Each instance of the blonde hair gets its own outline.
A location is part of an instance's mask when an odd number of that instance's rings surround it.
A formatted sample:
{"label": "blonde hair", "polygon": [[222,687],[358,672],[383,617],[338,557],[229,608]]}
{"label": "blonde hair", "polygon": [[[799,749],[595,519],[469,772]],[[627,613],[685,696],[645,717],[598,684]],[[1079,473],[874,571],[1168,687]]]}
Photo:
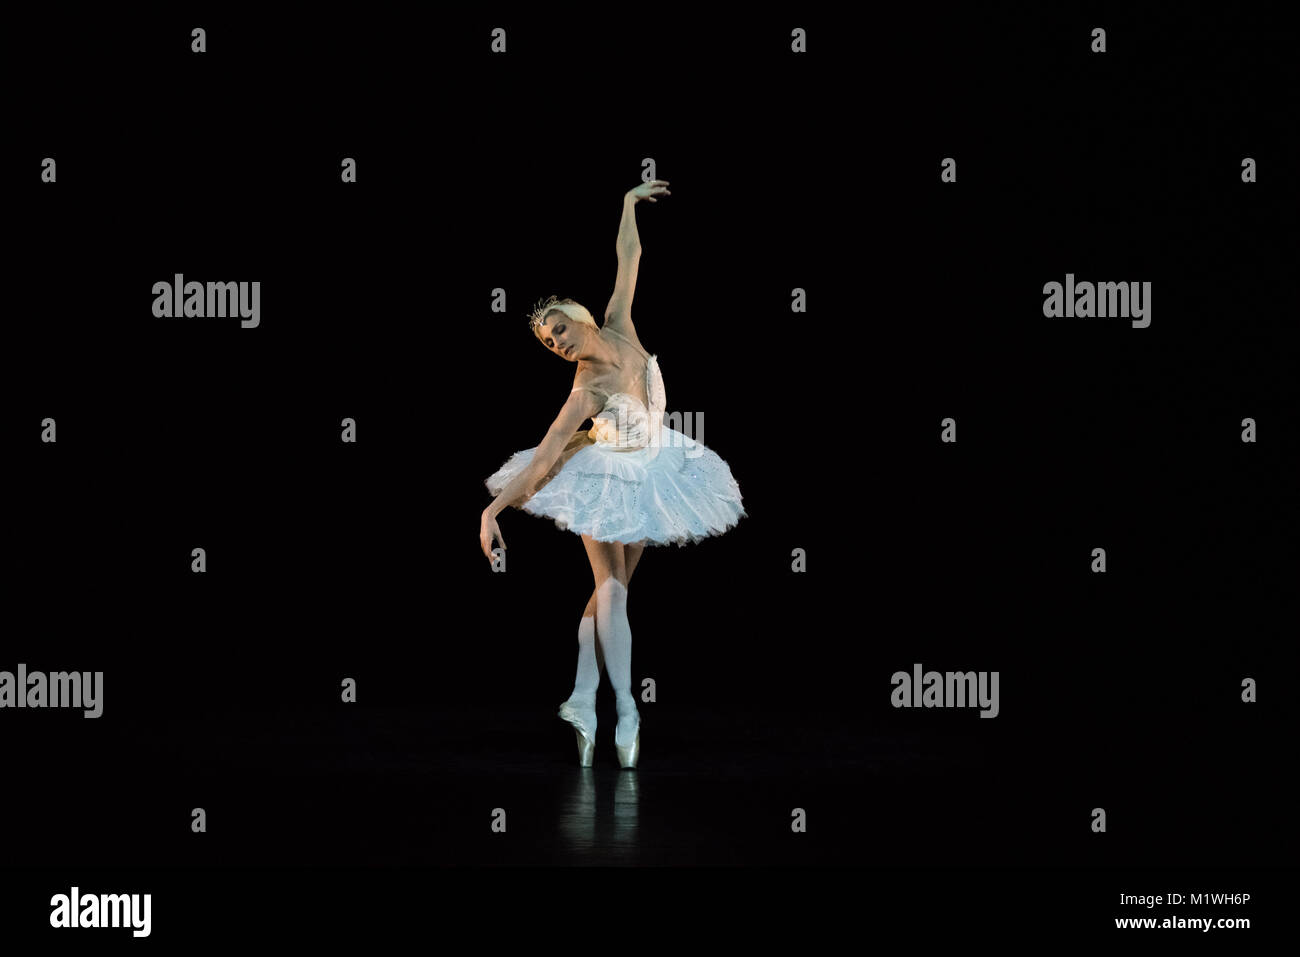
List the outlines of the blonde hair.
{"label": "blonde hair", "polygon": [[541,324],[553,313],[558,311],[573,321],[585,323],[597,329],[597,324],[588,310],[580,304],[569,298],[559,299],[552,295],[547,300],[539,302],[530,315],[530,327],[539,340],[543,339],[540,329]]}

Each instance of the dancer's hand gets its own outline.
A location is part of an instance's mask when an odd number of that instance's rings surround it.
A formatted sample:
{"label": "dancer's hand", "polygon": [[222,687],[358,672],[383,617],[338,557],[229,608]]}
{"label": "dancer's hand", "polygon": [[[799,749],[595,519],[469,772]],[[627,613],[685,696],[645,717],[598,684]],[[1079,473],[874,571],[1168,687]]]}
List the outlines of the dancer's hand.
{"label": "dancer's hand", "polygon": [[482,514],[480,528],[480,542],[482,550],[489,561],[493,561],[492,544],[494,538],[499,541],[503,550],[506,546],[504,540],[495,518],[489,511],[485,510]]}
{"label": "dancer's hand", "polygon": [[655,180],[642,184],[629,191],[626,195],[632,197],[637,202],[647,199],[651,202],[658,202],[654,197],[660,195],[672,195],[667,188],[668,182],[664,180]]}

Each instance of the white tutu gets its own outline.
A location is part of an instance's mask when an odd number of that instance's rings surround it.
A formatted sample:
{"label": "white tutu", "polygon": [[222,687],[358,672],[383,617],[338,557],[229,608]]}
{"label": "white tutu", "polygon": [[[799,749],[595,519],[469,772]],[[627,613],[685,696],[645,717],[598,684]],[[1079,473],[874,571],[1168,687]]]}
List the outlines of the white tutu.
{"label": "white tutu", "polygon": [[[637,399],[621,394],[612,396],[591,430],[576,433],[548,474],[519,507],[533,515],[553,519],[559,527],[597,540],[654,545],[695,543],[727,531],[746,515],[740,490],[726,462],[706,446],[661,423],[658,444],[638,444]],[[536,447],[514,453],[485,483],[494,497],[532,460]],[[615,408],[620,397],[630,411],[620,430]]]}
{"label": "white tutu", "polygon": [[[603,400],[602,409],[594,418],[591,430],[575,432],[547,474],[523,495],[520,508],[536,516],[550,518],[562,528],[604,542],[653,545],[685,545],[724,533],[745,516],[740,490],[726,462],[705,445],[662,423],[667,396],[656,356],[647,355],[644,376],[648,405],[627,392],[606,393],[584,386]],[[532,460],[536,447],[514,453],[485,483],[494,498]]]}

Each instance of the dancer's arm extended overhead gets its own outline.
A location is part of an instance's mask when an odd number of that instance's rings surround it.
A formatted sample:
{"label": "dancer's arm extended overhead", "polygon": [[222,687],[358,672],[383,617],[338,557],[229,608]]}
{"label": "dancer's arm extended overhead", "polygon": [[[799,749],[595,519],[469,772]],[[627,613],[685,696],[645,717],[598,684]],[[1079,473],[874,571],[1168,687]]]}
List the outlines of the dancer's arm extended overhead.
{"label": "dancer's arm extended overhead", "polygon": [[624,335],[632,335],[631,307],[638,274],[641,246],[635,218],[635,205],[642,200],[657,202],[656,196],[671,195],[664,180],[654,180],[632,189],[624,196],[622,217],[616,242],[618,268],[614,291],[605,311],[605,325]]}

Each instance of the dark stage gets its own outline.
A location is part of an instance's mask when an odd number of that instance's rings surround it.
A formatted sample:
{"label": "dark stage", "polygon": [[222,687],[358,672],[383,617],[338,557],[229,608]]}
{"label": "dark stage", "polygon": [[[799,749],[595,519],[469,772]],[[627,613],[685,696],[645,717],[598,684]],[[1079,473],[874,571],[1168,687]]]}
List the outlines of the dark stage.
{"label": "dark stage", "polygon": [[[1251,13],[1007,6],[994,11],[873,13],[869,29],[802,6],[735,16],[614,9],[602,20],[451,10],[427,27],[398,12],[277,22],[200,8],[34,20],[1,40],[15,106],[3,160],[9,245],[0,435],[8,455],[2,674],[101,673],[99,717],[66,706],[0,707],[2,938],[135,941],[128,930],[52,927],[53,894],[150,892],[161,945],[254,938],[253,924],[217,920],[226,892],[275,938],[390,942],[429,923],[533,936],[590,926],[561,903],[526,920],[516,902],[594,893],[612,926],[673,945],[679,918],[766,935],[769,921],[950,933],[980,941],[1116,939],[1122,917],[1252,919],[1230,934],[1242,950],[1279,932],[1296,883],[1297,437],[1295,31]],[[635,770],[615,761],[613,689],[602,674],[594,767],[579,768],[572,729],[555,714],[574,686],[578,624],[595,582],[579,537],[512,508],[500,514],[506,569],[494,572],[476,540],[490,472],[543,437],[572,388],[574,368],[535,340],[526,318],[537,299],[570,296],[601,318],[615,281],[621,197],[657,177],[673,195],[635,206],[641,253],[632,318],[663,373],[668,403],[733,470],[748,514],[725,534],[692,546],[647,548],[627,588],[643,751]],[[156,315],[152,287],[176,279],[261,284],[258,319]],[[1123,315],[1087,315],[1079,289],[1101,298],[1127,284]],[[1121,895],[1166,895],[1158,906],[1120,905]],[[1069,309],[1050,314],[1051,282]]]}

